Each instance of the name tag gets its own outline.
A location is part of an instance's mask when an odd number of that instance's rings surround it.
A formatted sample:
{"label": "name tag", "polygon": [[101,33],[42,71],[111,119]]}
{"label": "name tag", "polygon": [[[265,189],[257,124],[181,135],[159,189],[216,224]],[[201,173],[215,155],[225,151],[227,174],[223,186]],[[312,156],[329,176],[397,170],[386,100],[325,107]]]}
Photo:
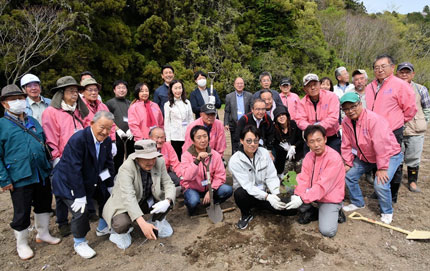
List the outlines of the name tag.
{"label": "name tag", "polygon": [[123,119],[123,121],[128,123],[128,117],[124,116]]}
{"label": "name tag", "polygon": [[215,96],[209,96],[208,103],[215,104],[216,101]]}
{"label": "name tag", "polygon": [[351,153],[352,151],[352,155],[353,154],[357,156],[357,150],[353,148],[352,147]]}
{"label": "name tag", "polygon": [[237,111],[238,116],[239,115],[242,115],[244,113],[241,111]]}
{"label": "name tag", "polygon": [[182,124],[182,126],[187,126],[188,124],[188,122],[187,121],[183,121]]}
{"label": "name tag", "polygon": [[259,141],[259,144],[263,146],[264,144],[263,140],[261,138]]}
{"label": "name tag", "polygon": [[99,176],[103,182],[104,181],[107,179],[111,177],[111,176],[108,169],[104,169],[99,175]]}
{"label": "name tag", "polygon": [[209,184],[208,180],[202,180],[201,182],[202,186],[207,186]]}

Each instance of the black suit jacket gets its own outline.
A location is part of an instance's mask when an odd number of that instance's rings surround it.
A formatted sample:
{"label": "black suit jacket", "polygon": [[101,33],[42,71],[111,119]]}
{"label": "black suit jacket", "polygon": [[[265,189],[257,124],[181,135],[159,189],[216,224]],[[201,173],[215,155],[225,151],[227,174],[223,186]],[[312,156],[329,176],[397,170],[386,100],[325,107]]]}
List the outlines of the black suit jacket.
{"label": "black suit jacket", "polygon": [[[233,91],[226,96],[225,105],[224,121],[224,125],[229,125],[230,129],[234,130],[237,124],[238,119],[237,110],[237,100],[236,91]],[[243,91],[243,95],[244,105],[245,110],[244,114],[246,114],[250,112],[251,106],[252,94],[251,93],[247,91]]]}
{"label": "black suit jacket", "polygon": [[[266,113],[258,129],[260,134],[260,136],[263,141],[262,147],[272,151],[274,140],[274,125],[270,117]],[[257,124],[253,117],[252,112],[241,117],[237,123],[237,127],[233,141],[238,144],[240,141],[240,135],[242,131],[246,125],[252,125],[257,127]]]}
{"label": "black suit jacket", "polygon": [[[193,92],[191,92],[190,97],[189,99],[192,107],[192,111],[195,113],[195,117],[196,119],[200,118],[200,109],[205,103],[203,98],[198,87]],[[218,110],[221,106],[221,101],[216,90],[214,88],[213,90],[213,94],[211,95],[215,96],[215,106]],[[210,88],[207,88],[207,91],[210,92]]]}
{"label": "black suit jacket", "polygon": [[[86,128],[75,133],[69,140],[65,148],[60,161],[55,168],[52,183],[53,189],[53,193],[57,196],[70,199],[80,198],[86,196],[91,198],[97,186],[99,186],[102,193],[108,196],[107,187],[112,187],[114,174],[115,174],[113,160],[111,152],[112,144],[110,137],[107,137],[100,146],[99,159],[96,156],[95,145],[90,126]],[[99,175],[104,169],[108,169],[111,176],[107,179],[102,181]]]}

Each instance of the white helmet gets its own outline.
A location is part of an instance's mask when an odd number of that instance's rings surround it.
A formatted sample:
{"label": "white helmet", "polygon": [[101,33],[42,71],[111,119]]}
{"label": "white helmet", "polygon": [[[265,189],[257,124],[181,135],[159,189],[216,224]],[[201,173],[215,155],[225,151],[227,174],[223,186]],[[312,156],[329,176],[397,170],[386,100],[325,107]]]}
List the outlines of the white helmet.
{"label": "white helmet", "polygon": [[20,84],[22,88],[29,83],[34,82],[36,82],[40,84],[41,81],[40,80],[38,77],[32,74],[25,74],[21,79]]}

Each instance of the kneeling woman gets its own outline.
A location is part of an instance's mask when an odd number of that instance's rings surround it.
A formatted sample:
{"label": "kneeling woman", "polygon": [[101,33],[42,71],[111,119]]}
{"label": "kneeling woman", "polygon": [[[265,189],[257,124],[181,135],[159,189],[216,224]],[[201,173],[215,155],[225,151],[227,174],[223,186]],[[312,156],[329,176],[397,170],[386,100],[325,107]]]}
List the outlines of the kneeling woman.
{"label": "kneeling woman", "polygon": [[210,199],[208,187],[209,181],[206,176],[207,167],[209,168],[211,185],[213,190],[214,199],[215,203],[222,203],[232,195],[232,187],[225,184],[226,178],[226,174],[221,155],[209,147],[209,133],[206,127],[198,125],[191,129],[190,134],[193,144],[182,155],[181,163],[183,170],[181,185],[184,191],[184,200],[188,210],[189,215],[194,215],[197,205],[200,204],[200,198],[203,198],[203,204],[210,204]]}
{"label": "kneeling woman", "polygon": [[241,218],[237,224],[238,229],[243,229],[247,228],[248,224],[253,218],[251,211],[252,208],[266,209],[283,214],[288,215],[289,212],[285,210],[286,204],[277,196],[279,193],[280,182],[273,162],[268,151],[264,148],[259,146],[260,137],[259,132],[255,126],[248,125],[242,131],[240,137],[241,145],[236,153],[230,158],[229,165],[229,169],[233,176],[234,198],[241,212]]}

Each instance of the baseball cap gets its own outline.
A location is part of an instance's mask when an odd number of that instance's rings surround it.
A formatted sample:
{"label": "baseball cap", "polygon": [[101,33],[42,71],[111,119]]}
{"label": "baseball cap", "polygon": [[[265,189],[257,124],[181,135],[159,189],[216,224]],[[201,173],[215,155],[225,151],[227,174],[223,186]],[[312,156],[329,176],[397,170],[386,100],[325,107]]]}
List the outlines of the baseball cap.
{"label": "baseball cap", "polygon": [[207,103],[209,104],[206,104],[202,106],[201,106],[200,110],[202,113],[211,114],[216,114],[216,109],[214,104]]}
{"label": "baseball cap", "polygon": [[280,86],[287,85],[291,85],[291,82],[289,78],[283,78],[280,83]]}
{"label": "baseball cap", "polygon": [[340,102],[341,106],[344,103],[348,102],[355,103],[360,101],[360,96],[355,92],[347,92],[341,97]]}
{"label": "baseball cap", "polygon": [[131,154],[130,155],[131,159],[141,158],[146,159],[151,159],[155,158],[160,157],[163,155],[157,151],[156,142],[152,140],[148,139],[144,139],[146,140],[140,140],[136,142],[135,142],[134,146],[135,152]]}
{"label": "baseball cap", "polygon": [[352,76],[353,77],[358,74],[364,74],[367,78],[367,72],[365,70],[361,69],[357,69],[353,71]]}
{"label": "baseball cap", "polygon": [[409,62],[403,62],[399,64],[397,68],[397,71],[399,71],[403,69],[408,69],[413,72],[414,72],[414,66]]}
{"label": "baseball cap", "polygon": [[36,82],[40,84],[41,81],[40,80],[38,77],[32,74],[26,74],[21,78],[20,83],[21,87],[23,87],[28,84],[34,82]]}
{"label": "baseball cap", "polygon": [[309,82],[314,81],[319,81],[319,79],[317,75],[315,74],[310,73],[310,74],[305,75],[303,78],[303,85],[306,86]]}

